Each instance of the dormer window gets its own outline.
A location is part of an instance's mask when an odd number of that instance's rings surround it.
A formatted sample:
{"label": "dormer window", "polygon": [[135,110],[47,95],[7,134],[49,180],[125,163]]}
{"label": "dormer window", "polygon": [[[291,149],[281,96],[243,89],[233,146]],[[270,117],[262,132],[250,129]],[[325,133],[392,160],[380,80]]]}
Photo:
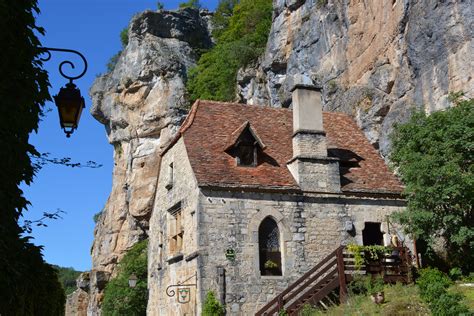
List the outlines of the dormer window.
{"label": "dormer window", "polygon": [[253,144],[241,144],[236,147],[236,159],[237,165],[242,166],[256,166],[257,164],[257,147]]}
{"label": "dormer window", "polygon": [[231,135],[226,148],[225,151],[235,158],[237,166],[250,167],[254,167],[258,165],[258,156],[259,150],[264,150],[265,146],[252,127],[250,123],[247,121],[242,125],[235,131]]}

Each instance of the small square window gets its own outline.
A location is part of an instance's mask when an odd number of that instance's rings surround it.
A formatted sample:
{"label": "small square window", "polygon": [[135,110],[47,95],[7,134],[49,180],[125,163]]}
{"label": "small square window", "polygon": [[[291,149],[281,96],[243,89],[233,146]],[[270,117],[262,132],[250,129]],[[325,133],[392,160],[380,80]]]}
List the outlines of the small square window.
{"label": "small square window", "polygon": [[168,167],[167,181],[165,187],[168,191],[169,190],[173,187],[174,177],[174,167],[173,163],[170,163]]}
{"label": "small square window", "polygon": [[182,212],[180,207],[172,210],[169,215],[170,219],[169,224],[169,249],[170,255],[174,255],[182,252],[183,246],[183,239],[184,231],[182,217]]}

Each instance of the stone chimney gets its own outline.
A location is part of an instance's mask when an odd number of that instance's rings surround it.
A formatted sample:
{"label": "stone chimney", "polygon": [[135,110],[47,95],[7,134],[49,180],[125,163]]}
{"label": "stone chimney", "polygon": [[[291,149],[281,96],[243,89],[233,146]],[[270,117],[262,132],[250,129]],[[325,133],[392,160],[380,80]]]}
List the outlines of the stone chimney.
{"label": "stone chimney", "polygon": [[288,167],[293,176],[303,191],[312,192],[340,192],[340,179],[338,159],[329,157],[327,152],[326,135],[323,126],[322,104],[321,89],[311,85],[296,84],[292,90],[293,124],[293,157],[288,163]]}

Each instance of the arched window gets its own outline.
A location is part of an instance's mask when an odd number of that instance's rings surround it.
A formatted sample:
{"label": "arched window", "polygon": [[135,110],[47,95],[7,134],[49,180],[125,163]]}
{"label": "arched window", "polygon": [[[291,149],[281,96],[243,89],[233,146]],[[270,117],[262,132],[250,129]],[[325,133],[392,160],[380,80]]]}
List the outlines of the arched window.
{"label": "arched window", "polygon": [[260,269],[261,275],[282,275],[282,270],[280,244],[280,235],[278,227],[276,222],[272,218],[268,217],[261,222],[259,229],[259,253]]}

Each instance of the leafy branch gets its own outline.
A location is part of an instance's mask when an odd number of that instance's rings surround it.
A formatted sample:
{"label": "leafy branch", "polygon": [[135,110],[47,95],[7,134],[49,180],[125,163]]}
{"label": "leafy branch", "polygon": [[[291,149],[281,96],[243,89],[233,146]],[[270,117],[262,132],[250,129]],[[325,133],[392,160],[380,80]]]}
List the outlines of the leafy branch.
{"label": "leafy branch", "polygon": [[93,161],[88,161],[84,163],[73,162],[71,157],[55,158],[57,157],[50,158],[50,153],[42,153],[37,155],[30,155],[30,159],[32,160],[32,164],[35,170],[39,170],[44,166],[48,164],[62,165],[67,167],[76,168],[99,168],[103,166],[103,165]]}
{"label": "leafy branch", "polygon": [[40,218],[36,220],[24,220],[23,224],[21,228],[24,232],[30,234],[32,231],[33,226],[37,226],[48,227],[48,225],[46,225],[44,221],[48,219],[49,220],[63,219],[62,218],[61,214],[66,214],[66,212],[61,210],[62,209],[57,209],[55,212],[51,213],[47,212],[43,212],[43,217]]}

